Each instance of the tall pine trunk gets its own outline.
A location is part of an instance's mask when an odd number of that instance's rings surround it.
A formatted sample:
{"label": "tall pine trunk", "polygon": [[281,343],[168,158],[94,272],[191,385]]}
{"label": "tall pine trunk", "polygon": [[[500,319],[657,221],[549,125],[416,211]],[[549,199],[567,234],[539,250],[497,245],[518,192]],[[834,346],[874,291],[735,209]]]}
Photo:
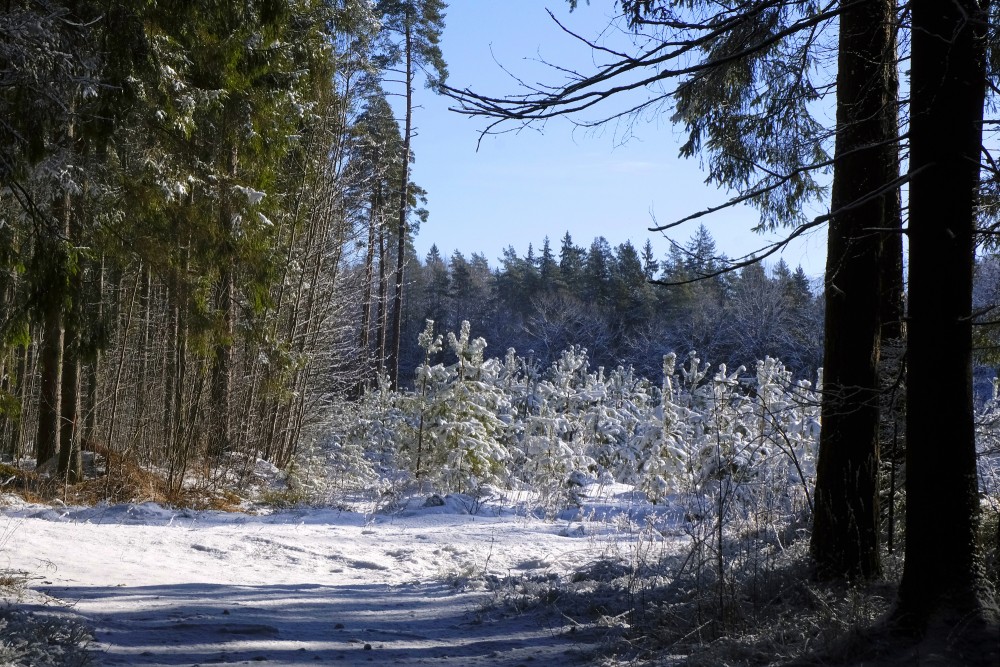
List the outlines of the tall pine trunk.
{"label": "tall pine trunk", "polygon": [[375,358],[380,381],[386,370],[387,329],[388,325],[387,315],[388,307],[388,280],[386,263],[387,253],[385,234],[385,228],[383,225],[379,231],[379,280],[376,329],[375,352]]}
{"label": "tall pine trunk", "polygon": [[[49,273],[50,288],[44,296],[43,305],[41,356],[41,381],[38,412],[38,423],[36,443],[36,464],[40,466],[59,454],[64,344],[64,305],[69,267],[68,249],[63,240],[68,238],[72,213],[71,197],[69,192],[65,191],[53,201],[54,221],[47,224],[45,236],[37,241],[38,246],[35,251],[44,254],[42,259]],[[66,136],[72,141],[73,129],[71,124]]]}
{"label": "tall pine trunk", "polygon": [[921,634],[931,624],[953,628],[981,610],[983,599],[983,566],[976,549],[979,512],[972,393],[972,282],[984,97],[986,88],[985,49],[986,11],[974,0],[915,0],[911,3],[912,25],[910,152],[908,361],[906,481],[907,496],[905,561],[895,618],[905,628]]}
{"label": "tall pine trunk", "polygon": [[[99,376],[102,358],[102,347],[105,342],[98,340],[93,346],[92,355],[87,365],[87,388],[85,398],[85,423],[82,437],[92,445],[97,441]],[[105,259],[102,255],[96,268],[92,293],[93,322],[99,327],[103,327],[104,309],[104,293]]]}
{"label": "tall pine trunk", "polygon": [[896,101],[889,98],[888,55],[893,47],[894,3],[889,0],[872,0],[847,7],[840,17],[835,171],[832,191],[825,295],[826,307],[822,428],[817,475],[814,524],[811,548],[820,577],[876,577],[881,571],[879,547],[878,474],[879,452],[878,365],[880,348],[880,244],[889,184],[894,178],[885,145],[895,141],[895,131],[889,132],[885,126],[885,108]]}
{"label": "tall pine trunk", "polygon": [[370,380],[371,366],[371,322],[373,309],[372,298],[375,277],[374,273],[375,249],[378,214],[378,204],[380,193],[376,192],[371,197],[370,205],[367,244],[364,266],[364,278],[362,302],[362,316],[359,345],[361,357],[359,387],[361,392]]}
{"label": "tall pine trunk", "polygon": [[413,46],[411,20],[405,22],[405,66],[404,79],[406,88],[405,99],[405,120],[403,137],[399,200],[395,281],[395,289],[393,303],[390,343],[388,353],[388,368],[390,385],[398,389],[399,361],[401,345],[401,331],[403,292],[409,194],[409,172],[412,126],[412,101],[414,73],[413,68]]}
{"label": "tall pine trunk", "polygon": [[[905,434],[905,351],[906,347],[905,298],[901,189],[896,188],[884,198],[884,217],[880,260],[880,358],[879,369],[880,451],[883,462],[880,498],[884,497],[883,509],[886,516],[886,528],[887,546],[890,553],[895,552],[897,491],[901,486],[904,474],[903,461]],[[895,29],[892,33],[894,39],[889,56],[890,67],[887,91],[890,101],[899,99],[899,83],[898,68],[895,62],[898,49]],[[887,135],[899,135],[898,104],[887,104],[883,113],[883,121]],[[886,146],[892,176],[899,178],[900,165],[898,144]]]}
{"label": "tall pine trunk", "polygon": [[[61,401],[60,448],[58,462],[58,475],[70,483],[82,480],[83,473],[80,443],[80,419],[81,394],[80,389],[81,365],[83,281],[83,257],[78,257],[76,270],[70,273],[68,290],[69,304],[64,316],[64,357],[61,384]],[[67,223],[67,242],[79,247],[81,237],[80,227],[82,215],[80,211],[70,211]]]}
{"label": "tall pine trunk", "polygon": [[40,466],[55,456],[59,449],[59,426],[61,403],[61,385],[63,358],[63,328],[61,306],[54,298],[52,303],[47,303],[42,326],[42,335],[40,359],[40,389],[38,411],[38,424],[36,442],[36,465]]}
{"label": "tall pine trunk", "polygon": [[[210,410],[212,426],[209,442],[209,455],[216,463],[223,454],[231,450],[232,442],[230,405],[232,394],[233,350],[235,291],[233,265],[235,260],[232,197],[226,184],[220,195],[219,221],[222,238],[222,258],[217,286],[217,309],[221,319],[221,329],[218,333],[213,358],[211,392],[212,405]],[[235,180],[237,168],[237,150],[232,147],[229,160],[229,176]]]}
{"label": "tall pine trunk", "polygon": [[58,462],[58,473],[60,478],[72,483],[82,480],[83,472],[79,425],[81,390],[80,334],[76,322],[66,328],[65,350],[62,376],[61,403],[60,448]]}

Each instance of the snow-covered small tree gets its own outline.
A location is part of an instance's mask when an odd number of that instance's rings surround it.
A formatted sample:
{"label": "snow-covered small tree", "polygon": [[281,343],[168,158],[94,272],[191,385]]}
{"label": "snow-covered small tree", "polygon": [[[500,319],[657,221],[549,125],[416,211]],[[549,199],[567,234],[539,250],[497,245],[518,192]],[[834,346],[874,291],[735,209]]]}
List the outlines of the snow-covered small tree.
{"label": "snow-covered small tree", "polygon": [[483,483],[505,480],[510,454],[504,444],[503,434],[507,424],[498,416],[509,410],[509,402],[498,381],[503,364],[495,360],[485,361],[484,356],[486,342],[483,338],[470,339],[470,324],[465,320],[458,335],[448,333],[448,345],[458,360],[450,366],[428,364],[430,357],[441,349],[441,338],[433,336],[433,323],[429,323],[419,341],[425,352],[425,362],[418,368],[417,383],[420,392],[409,401],[416,414],[417,457],[420,467],[414,470],[444,490],[474,491]]}

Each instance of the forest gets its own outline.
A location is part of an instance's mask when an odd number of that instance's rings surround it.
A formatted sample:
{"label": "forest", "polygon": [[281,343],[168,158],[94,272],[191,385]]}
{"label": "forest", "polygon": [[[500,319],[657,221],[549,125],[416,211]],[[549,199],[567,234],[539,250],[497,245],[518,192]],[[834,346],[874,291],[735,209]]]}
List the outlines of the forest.
{"label": "forest", "polygon": [[[614,534],[593,562],[531,575],[550,556],[518,551],[533,537],[505,537],[506,578],[491,569],[493,550],[459,563],[459,537],[438,546],[459,568],[435,575],[458,588],[488,590],[497,618],[557,618],[570,605],[593,664],[995,664],[1000,658],[1000,401],[996,376],[1000,293],[995,146],[1000,16],[981,0],[889,2],[592,0],[613,14],[605,35],[578,35],[552,13],[552,26],[593,51],[593,70],[577,71],[547,62],[552,80],[497,92],[450,80],[443,42],[449,9],[443,0],[64,1],[8,0],[0,20],[0,514],[18,528],[0,529],[0,598],[0,662],[69,665],[38,647],[51,645],[83,664],[99,651],[126,651],[90,625],[103,614],[129,616],[128,605],[42,626],[20,611],[34,590],[56,598],[57,589],[35,586],[28,554],[64,548],[58,536],[31,544],[29,522],[65,521],[67,534],[123,507],[119,528],[201,521],[206,536],[222,535],[228,513],[277,526],[306,515],[345,531],[355,521],[384,528],[422,512],[518,519],[539,534]],[[662,118],[683,135],[680,153],[729,199],[649,231],[670,236],[697,220],[697,231],[658,257],[647,239],[621,243],[544,237],[491,259],[474,249],[417,256],[413,239],[436,234],[427,194],[411,173],[421,85],[493,134],[564,119],[583,129]],[[730,259],[716,247],[711,214],[739,204],[759,212],[756,229],[784,238],[752,255]],[[789,240],[826,226],[826,275],[810,276],[779,257]],[[219,631],[285,636],[286,620]],[[183,554],[233,554],[238,547],[196,543]],[[398,571],[353,552],[353,570]],[[341,586],[318,568],[299,584]],[[271,576],[284,576],[272,552],[258,551]],[[98,571],[67,561],[62,566],[80,578]],[[280,526],[269,543],[294,553]],[[137,538],[78,535],[99,544]],[[150,582],[179,592],[186,581]],[[315,536],[317,553],[338,547]]]}

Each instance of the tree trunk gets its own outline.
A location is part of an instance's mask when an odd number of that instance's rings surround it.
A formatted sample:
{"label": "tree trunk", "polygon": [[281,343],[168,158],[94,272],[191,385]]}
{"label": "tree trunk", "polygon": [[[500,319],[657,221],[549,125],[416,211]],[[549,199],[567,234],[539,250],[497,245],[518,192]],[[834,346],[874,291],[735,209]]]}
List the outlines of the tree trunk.
{"label": "tree trunk", "polygon": [[212,403],[213,427],[209,455],[214,459],[218,459],[221,455],[230,450],[231,438],[231,420],[229,408],[231,393],[233,350],[232,344],[233,326],[233,279],[231,270],[224,268],[220,272],[218,302],[218,308],[222,316],[222,329],[219,333],[220,338],[215,347],[212,372]]}
{"label": "tree trunk", "polygon": [[398,388],[399,360],[401,345],[401,331],[403,290],[409,197],[409,170],[412,124],[413,62],[412,23],[407,19],[405,33],[405,68],[404,79],[406,88],[405,99],[405,119],[403,139],[398,219],[396,268],[390,344],[388,352],[388,368],[390,384],[394,388]]}
{"label": "tree trunk", "polygon": [[[99,379],[99,374],[102,357],[102,349],[103,341],[99,341],[92,351],[92,357],[87,366],[87,385],[85,409],[85,423],[83,437],[91,443],[96,442],[98,421],[97,414]],[[96,326],[103,327],[105,261],[103,254],[97,269],[93,294],[95,309],[94,314]]]}
{"label": "tree trunk", "polygon": [[[230,193],[220,192],[220,228],[223,238],[223,258],[218,281],[217,307],[222,319],[222,327],[215,346],[212,369],[211,400],[212,429],[209,444],[209,455],[216,463],[223,454],[231,450],[232,442],[230,404],[232,393],[233,339],[234,331],[234,278],[232,264],[235,260],[233,220],[234,213]],[[229,175],[235,179],[237,167],[237,153],[234,146],[230,154]]]}
{"label": "tree trunk", "polygon": [[[881,336],[883,340],[905,340],[905,301],[901,188],[894,188],[883,197],[883,219],[880,262],[880,308]],[[896,61],[898,57],[898,46],[895,29],[890,28],[886,56],[886,103],[883,108],[881,120],[885,137],[898,139],[899,125],[898,99],[899,95],[899,76]],[[885,157],[888,161],[888,176],[894,179],[899,177],[900,164],[898,140],[884,145]]]}
{"label": "tree trunk", "polygon": [[[61,228],[48,230],[47,237],[38,240],[39,247],[36,252],[46,253],[45,261],[48,268],[51,287],[44,299],[41,362],[41,380],[36,448],[36,464],[40,466],[57,455],[59,451],[64,339],[63,303],[66,278],[65,272],[69,270],[67,251],[62,239],[68,237],[69,221],[72,214],[69,192],[65,192],[53,203],[53,210]],[[67,133],[72,140],[72,126]]]}
{"label": "tree trunk", "polygon": [[31,346],[30,342],[13,351],[18,357],[16,366],[14,387],[12,389],[12,398],[16,398],[19,409],[16,419],[10,421],[9,441],[7,445],[7,451],[12,461],[18,462],[23,449],[23,435],[27,396],[26,388],[28,384],[26,375],[28,371]]}
{"label": "tree trunk", "polygon": [[179,309],[176,303],[177,295],[177,289],[175,285],[168,288],[166,292],[166,331],[164,332],[166,337],[162,373],[163,377],[162,410],[160,418],[162,444],[164,448],[163,454],[168,461],[171,457],[173,440],[174,390],[173,385],[177,363],[177,351],[179,319]]}
{"label": "tree trunk", "polygon": [[836,150],[825,290],[826,308],[822,424],[811,551],[820,577],[876,577],[881,571],[879,551],[878,470],[878,372],[880,315],[879,264],[881,235],[888,184],[893,180],[885,144],[895,140],[895,132],[888,133],[884,121],[886,106],[896,102],[888,98],[888,56],[893,44],[894,3],[887,0],[872,0],[849,7],[840,16]]}
{"label": "tree trunk", "polygon": [[[905,354],[906,344],[902,206],[900,189],[895,189],[884,197],[884,216],[879,263],[880,273],[880,330],[881,348],[879,370],[880,449],[883,462],[880,498],[885,498],[887,548],[890,554],[895,551],[896,511],[896,496],[905,472],[903,464],[905,433]],[[899,96],[898,69],[894,62],[899,51],[893,31],[887,92],[889,101],[897,100]],[[883,122],[887,136],[898,136],[899,118],[897,104],[887,104],[883,113]],[[885,146],[893,178],[899,177],[899,149],[897,144]]]}
{"label": "tree trunk", "polygon": [[131,446],[142,449],[141,456],[143,460],[151,460],[152,453],[149,440],[146,436],[147,424],[146,406],[149,381],[148,374],[149,359],[152,353],[151,337],[152,317],[152,273],[148,265],[143,265],[142,284],[139,300],[142,317],[142,332],[140,340],[139,357],[139,365],[136,385],[135,406],[135,415],[136,425]]}
{"label": "tree trunk", "polygon": [[359,347],[361,356],[359,388],[361,391],[370,380],[371,335],[371,320],[373,307],[372,300],[374,280],[374,271],[375,249],[378,216],[378,201],[379,193],[373,193],[370,204],[371,208],[369,218],[367,247],[364,266],[364,279],[362,303],[362,316]]}
{"label": "tree trunk", "polygon": [[[107,447],[122,450],[117,445],[116,429],[121,401],[121,394],[120,390],[126,361],[128,357],[128,341],[141,271],[137,271],[135,282],[132,287],[124,322],[118,316],[119,326],[121,331],[119,339],[120,352],[111,393],[112,400],[110,416],[108,426],[108,438]],[[123,293],[125,277],[124,273],[119,282],[119,293]]]}
{"label": "tree trunk", "polygon": [[387,318],[388,280],[386,268],[387,251],[386,247],[385,230],[384,226],[379,229],[379,283],[375,349],[375,356],[380,383],[386,369],[386,359],[387,337],[386,332],[388,323]]}
{"label": "tree trunk", "polygon": [[909,285],[906,485],[907,495],[905,563],[894,618],[904,628],[921,634],[932,623],[941,622],[950,630],[983,608],[983,565],[976,550],[979,509],[973,415],[971,326],[974,244],[985,85],[985,41],[986,11],[974,0],[915,0],[911,3],[912,19],[909,230]]}
{"label": "tree trunk", "polygon": [[26,452],[25,447],[29,425],[27,417],[30,412],[30,405],[33,401],[34,391],[37,376],[39,349],[36,335],[31,331],[36,327],[30,326],[28,344],[24,346],[23,361],[20,373],[19,399],[20,411],[17,433],[17,445],[14,455],[14,461],[19,461]]}
{"label": "tree trunk", "polygon": [[172,309],[173,343],[171,350],[173,363],[169,368],[170,375],[168,384],[170,411],[166,416],[169,427],[166,440],[169,448],[170,474],[168,480],[168,487],[179,489],[183,483],[183,471],[187,465],[187,433],[189,426],[185,419],[185,385],[187,378],[188,321],[186,307],[187,291],[184,284],[189,263],[189,250],[185,249],[183,254],[182,269],[182,279],[179,283],[174,305]]}
{"label": "tree trunk", "polygon": [[82,456],[79,438],[80,394],[80,336],[77,323],[71,322],[66,329],[61,394],[60,448],[58,462],[58,473],[61,479],[74,483],[82,480],[83,476]]}
{"label": "tree trunk", "polygon": [[[64,357],[61,384],[61,401],[60,448],[58,462],[58,473],[61,478],[69,482],[81,481],[83,476],[82,459],[79,439],[81,346],[82,307],[84,291],[83,286],[83,259],[78,257],[76,270],[70,274],[70,284],[68,288],[69,305],[64,318]],[[67,224],[67,242],[79,247],[81,237],[80,224],[82,213],[70,211]]]}
{"label": "tree trunk", "polygon": [[61,304],[56,303],[47,305],[42,330],[40,388],[36,445],[36,462],[39,466],[55,456],[59,449],[59,425],[61,402],[61,382],[63,358],[63,341],[64,335],[62,319]]}

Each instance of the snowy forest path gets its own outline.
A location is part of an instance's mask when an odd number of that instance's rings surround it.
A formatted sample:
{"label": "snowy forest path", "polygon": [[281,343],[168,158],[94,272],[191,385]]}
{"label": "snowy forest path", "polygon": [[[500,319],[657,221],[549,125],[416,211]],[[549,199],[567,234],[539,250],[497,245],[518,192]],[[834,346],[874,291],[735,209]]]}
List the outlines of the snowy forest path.
{"label": "snowy forest path", "polygon": [[[505,512],[464,514],[454,507],[415,507],[386,516],[327,509],[301,509],[264,516],[176,510],[150,504],[84,508],[22,504],[0,508],[0,569],[23,573],[30,583],[18,606],[30,602],[35,613],[73,617],[94,631],[93,655],[98,665],[310,664],[390,665],[578,665],[594,661],[609,628],[596,626],[593,619],[570,619],[552,605],[515,592],[517,580],[545,582],[608,559],[627,558],[620,550],[628,539],[606,522],[546,521]],[[504,595],[513,593],[516,604],[506,604]]]}
{"label": "snowy forest path", "polygon": [[92,647],[101,665],[190,665],[235,664],[308,665],[333,661],[340,665],[369,665],[375,663],[402,665],[474,665],[583,664],[593,647],[582,645],[560,627],[548,627],[536,613],[486,621],[478,611],[489,597],[481,592],[463,592],[446,583],[429,584],[324,586],[311,584],[248,586],[188,584],[163,586],[81,587],[47,587],[39,590],[66,603],[93,628],[96,642]]}

